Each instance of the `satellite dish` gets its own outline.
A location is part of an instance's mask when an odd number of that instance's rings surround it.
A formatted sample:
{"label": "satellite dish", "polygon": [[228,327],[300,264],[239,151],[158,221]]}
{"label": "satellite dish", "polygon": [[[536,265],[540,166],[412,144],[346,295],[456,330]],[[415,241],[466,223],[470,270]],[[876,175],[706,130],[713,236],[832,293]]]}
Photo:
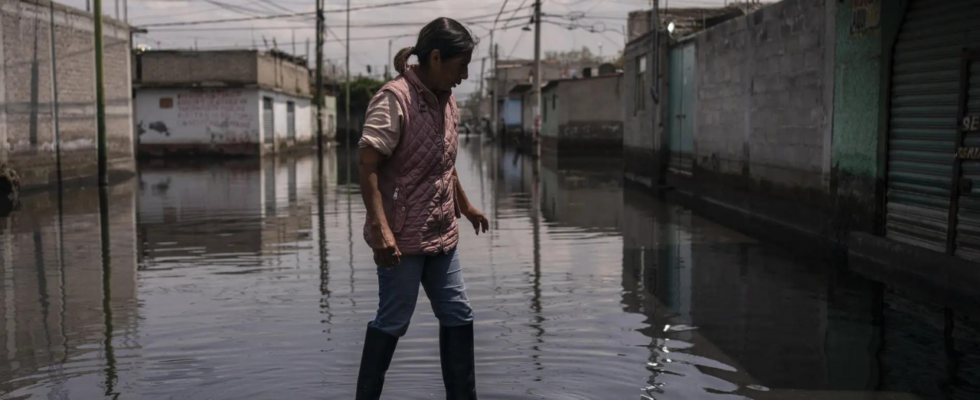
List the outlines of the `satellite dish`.
{"label": "satellite dish", "polygon": [[669,23],[667,27],[668,32],[672,34],[676,28],[675,24],[673,21]]}

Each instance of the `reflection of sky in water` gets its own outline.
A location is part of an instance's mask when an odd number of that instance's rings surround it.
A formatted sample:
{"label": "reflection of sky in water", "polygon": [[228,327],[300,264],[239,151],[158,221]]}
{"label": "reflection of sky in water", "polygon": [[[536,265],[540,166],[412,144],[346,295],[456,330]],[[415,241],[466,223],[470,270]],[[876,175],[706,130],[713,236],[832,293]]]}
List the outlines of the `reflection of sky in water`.
{"label": "reflection of sky in water", "polygon": [[[784,399],[837,399],[878,390],[898,393],[896,398],[976,398],[980,362],[976,326],[966,314],[910,299],[896,290],[762,243],[625,186],[617,171],[605,167],[543,164],[535,191],[535,165],[511,151],[500,155],[472,140],[461,149],[458,171],[472,201],[484,208],[496,230],[477,238],[464,228],[461,247],[469,295],[477,313],[477,383],[484,399]],[[0,398],[352,398],[364,329],[377,304],[376,281],[369,250],[361,238],[363,211],[359,193],[346,186],[348,159],[332,152],[326,159],[322,202],[315,158],[209,163],[143,163],[139,179],[112,189],[110,290],[103,290],[97,191],[73,190],[66,194],[63,222],[58,222],[57,203],[44,195],[27,197],[21,212],[3,220],[0,365]],[[408,334],[399,344],[386,387],[401,399],[442,397],[435,319],[423,295]],[[103,304],[113,306],[108,322]]]}

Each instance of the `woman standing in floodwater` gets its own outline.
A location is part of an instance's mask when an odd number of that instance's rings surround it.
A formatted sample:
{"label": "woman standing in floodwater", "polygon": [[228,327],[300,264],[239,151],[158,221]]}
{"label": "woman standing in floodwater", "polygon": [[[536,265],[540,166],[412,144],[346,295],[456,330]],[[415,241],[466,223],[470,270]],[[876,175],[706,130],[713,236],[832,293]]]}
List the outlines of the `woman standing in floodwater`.
{"label": "woman standing in floodwater", "polygon": [[[457,244],[459,240],[457,218],[464,216],[471,222],[477,234],[488,231],[489,225],[484,215],[470,204],[458,180],[455,168],[458,138],[459,117],[452,89],[468,77],[467,67],[477,42],[464,26],[452,19],[438,18],[421,29],[416,45],[399,51],[394,61],[399,76],[385,85],[374,97],[369,106],[360,143],[360,185],[367,212],[364,236],[373,250],[378,270],[380,305],[375,319],[368,324],[357,383],[357,400],[379,399],[385,376],[399,338],[406,333],[422,284],[440,323],[439,346],[443,378],[448,399],[476,400],[473,340],[473,313],[466,296]],[[419,65],[406,65],[411,54],[418,57]]]}

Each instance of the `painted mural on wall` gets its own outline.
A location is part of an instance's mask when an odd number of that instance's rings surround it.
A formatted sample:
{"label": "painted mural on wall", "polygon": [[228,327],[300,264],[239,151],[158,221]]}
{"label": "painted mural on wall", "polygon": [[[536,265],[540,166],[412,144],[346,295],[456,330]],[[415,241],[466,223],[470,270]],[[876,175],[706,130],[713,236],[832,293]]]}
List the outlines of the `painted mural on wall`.
{"label": "painted mural on wall", "polygon": [[850,31],[852,36],[858,36],[876,31],[880,25],[880,0],[852,0],[852,21]]}

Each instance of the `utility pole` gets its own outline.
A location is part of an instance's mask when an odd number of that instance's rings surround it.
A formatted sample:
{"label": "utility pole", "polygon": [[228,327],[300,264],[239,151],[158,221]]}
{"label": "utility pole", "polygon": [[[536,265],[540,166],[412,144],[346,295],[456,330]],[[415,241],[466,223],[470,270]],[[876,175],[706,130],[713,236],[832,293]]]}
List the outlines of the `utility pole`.
{"label": "utility pole", "polygon": [[540,157],[540,138],[539,138],[541,123],[542,103],[541,82],[542,78],[541,63],[541,0],[535,0],[534,10],[535,14],[535,55],[534,53],[535,69],[533,83],[533,92],[535,97],[534,114],[534,122],[532,142],[535,157]]}
{"label": "utility pole", "polygon": [[497,93],[500,89],[500,78],[497,77],[497,58],[499,55],[500,45],[494,44],[493,47],[493,96],[491,100],[493,103],[490,104],[490,114],[493,119],[490,123],[490,128],[493,129],[493,136],[494,140],[500,139],[499,136],[500,128],[496,126],[500,119],[500,108],[497,103]]}
{"label": "utility pole", "polygon": [[350,0],[347,0],[346,15],[346,33],[345,42],[346,40],[345,63],[346,84],[345,91],[345,115],[347,127],[347,131],[345,137],[345,149],[347,153],[347,183],[351,185],[351,162],[350,145],[352,126],[350,111],[350,85],[351,87],[350,75]]}
{"label": "utility pole", "polygon": [[391,68],[394,68],[393,64],[392,51],[393,39],[389,39],[388,42],[388,56],[386,65],[391,65]]}
{"label": "utility pole", "polygon": [[498,141],[498,122],[499,118],[498,113],[498,101],[497,101],[500,84],[498,77],[497,65],[498,51],[498,46],[493,43],[493,31],[491,31],[491,51],[493,59],[492,67],[493,73],[493,81],[491,101],[491,137]]}
{"label": "utility pole", "polygon": [[123,0],[123,17],[124,21],[127,25],[129,24],[128,19],[128,0]]}
{"label": "utility pole", "polygon": [[104,69],[103,63],[104,53],[103,26],[102,5],[101,0],[93,0],[93,6],[95,57],[96,90],[97,133],[98,149],[98,181],[100,187],[104,187],[108,184],[106,131]]}
{"label": "utility pole", "polygon": [[[315,79],[316,89],[316,109],[317,131],[317,144],[318,158],[322,160],[323,152],[323,120],[322,116],[323,108],[323,51],[324,39],[323,35],[325,22],[323,11],[323,0],[316,0],[316,75]],[[309,52],[309,43],[307,40],[307,55]]]}
{"label": "utility pole", "polygon": [[480,81],[478,102],[477,113],[476,117],[479,124],[478,126],[482,128],[484,126],[481,121],[482,115],[482,105],[485,97],[484,90],[484,84],[485,80],[484,78],[485,66],[487,58],[488,57],[484,57],[481,61],[481,68]]}

